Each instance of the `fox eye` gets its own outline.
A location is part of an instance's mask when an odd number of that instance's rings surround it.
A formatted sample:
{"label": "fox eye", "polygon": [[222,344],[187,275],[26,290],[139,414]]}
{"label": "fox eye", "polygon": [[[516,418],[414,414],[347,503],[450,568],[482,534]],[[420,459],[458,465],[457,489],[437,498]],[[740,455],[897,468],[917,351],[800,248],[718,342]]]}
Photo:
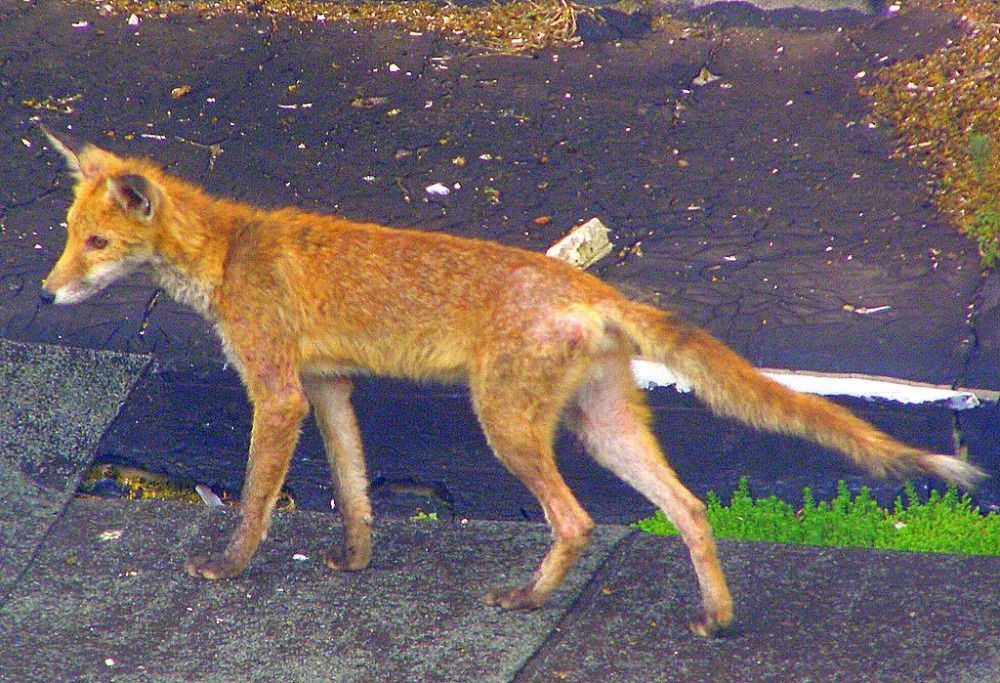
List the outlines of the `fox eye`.
{"label": "fox eye", "polygon": [[98,235],[92,235],[86,238],[85,244],[88,248],[96,250],[102,250],[109,244],[107,239]]}

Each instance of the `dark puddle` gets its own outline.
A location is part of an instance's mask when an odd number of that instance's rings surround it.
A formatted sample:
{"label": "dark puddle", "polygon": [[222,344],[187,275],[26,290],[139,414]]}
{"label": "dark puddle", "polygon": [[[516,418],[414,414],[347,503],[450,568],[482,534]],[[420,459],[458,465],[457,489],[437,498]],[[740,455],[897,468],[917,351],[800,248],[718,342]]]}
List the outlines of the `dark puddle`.
{"label": "dark puddle", "polygon": [[[406,517],[423,512],[449,518],[543,521],[534,497],[491,456],[463,388],[364,378],[357,381],[354,402],[364,438],[374,505],[379,516]],[[233,373],[222,372],[210,376],[179,373],[151,373],[136,390],[97,448],[98,461],[159,473],[186,487],[204,483],[221,495],[239,495],[250,433],[251,413],[242,387]],[[756,497],[775,495],[797,506],[806,485],[820,501],[835,498],[838,481],[844,480],[853,492],[867,485],[881,504],[890,506],[903,489],[898,481],[881,482],[864,476],[830,452],[796,439],[760,433],[712,416],[693,398],[664,388],[649,393],[655,416],[655,429],[666,454],[684,482],[700,497],[713,490],[725,501],[744,476]],[[586,509],[601,523],[628,523],[653,512],[653,506],[589,459],[571,436],[562,433],[557,443],[561,472]],[[917,407],[852,400],[845,403],[862,417],[892,430],[908,442],[941,452],[953,451],[954,412],[938,406]],[[318,432],[310,419],[306,424],[285,487],[299,509],[329,510],[332,495],[326,459]],[[987,438],[991,416],[967,410],[961,417],[973,443]],[[986,510],[1000,503],[996,482],[987,482],[975,499]],[[919,479],[918,490],[926,491],[934,482]]]}

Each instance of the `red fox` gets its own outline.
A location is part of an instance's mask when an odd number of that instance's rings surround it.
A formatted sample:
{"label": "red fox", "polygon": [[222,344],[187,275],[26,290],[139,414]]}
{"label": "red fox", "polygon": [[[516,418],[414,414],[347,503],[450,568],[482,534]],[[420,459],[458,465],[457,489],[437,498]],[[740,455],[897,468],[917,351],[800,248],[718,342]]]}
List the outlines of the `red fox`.
{"label": "red fox", "polygon": [[490,590],[484,600],[504,608],[539,608],[583,552],[595,525],[557,471],[552,443],[559,424],[567,425],[594,459],[656,504],[677,527],[691,554],[703,602],[690,628],[707,637],[732,623],[733,608],[703,504],[681,484],[649,427],[650,413],[629,369],[633,356],[662,362],[686,380],[710,409],[758,428],[804,437],[838,452],[875,475],[927,473],[969,488],[984,474],[970,463],[903,445],[842,408],[816,396],[796,393],[765,377],[718,340],[663,310],[629,301],[601,280],[545,255],[485,241],[349,221],[290,208],[267,210],[213,197],[146,160],[121,157],[92,145],[61,140],[44,131],[75,177],[74,200],[68,211],[66,248],[43,283],[43,299],[58,304],[80,303],[138,268],[149,270],[163,289],[213,323],[228,359],[239,372],[253,405],[253,422],[239,524],[221,553],[188,559],[185,569],[194,576],[215,579],[240,575],[264,538],[305,417],[311,406],[321,431],[344,524],[345,545],[329,551],[325,563],[337,570],[361,570],[370,563],[372,514],[361,438],[351,404],[352,376],[365,372],[415,380],[466,381],[477,418],[496,457],[538,497],[554,541],[531,580],[519,588]]}

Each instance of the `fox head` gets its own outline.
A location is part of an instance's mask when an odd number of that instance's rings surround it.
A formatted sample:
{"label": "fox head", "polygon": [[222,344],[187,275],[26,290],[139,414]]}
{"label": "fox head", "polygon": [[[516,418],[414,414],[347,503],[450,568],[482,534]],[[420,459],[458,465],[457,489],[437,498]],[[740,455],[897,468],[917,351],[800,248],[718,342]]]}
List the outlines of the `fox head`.
{"label": "fox head", "polygon": [[84,301],[111,284],[154,259],[154,227],[164,194],[152,179],[144,162],[122,158],[90,144],[78,144],[67,139],[61,140],[43,127],[43,131],[52,145],[65,159],[69,170],[75,179],[74,200],[67,214],[67,238],[62,254],[43,283],[43,300],[59,304],[70,304]]}

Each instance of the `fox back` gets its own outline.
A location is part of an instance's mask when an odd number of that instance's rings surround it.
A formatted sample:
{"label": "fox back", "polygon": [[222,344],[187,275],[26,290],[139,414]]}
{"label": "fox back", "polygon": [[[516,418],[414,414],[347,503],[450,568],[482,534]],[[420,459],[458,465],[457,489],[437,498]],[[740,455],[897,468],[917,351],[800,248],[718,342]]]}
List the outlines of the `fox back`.
{"label": "fox back", "polygon": [[148,270],[170,295],[194,308],[216,325],[224,341],[247,332],[243,325],[281,331],[285,339],[297,342],[297,365],[423,379],[465,379],[477,339],[487,335],[496,342],[555,317],[587,327],[595,321],[574,318],[574,311],[620,296],[602,281],[546,256],[485,241],[349,221],[290,208],[268,211],[209,196],[197,187],[166,174],[146,159],[122,158],[87,144],[70,167],[77,179],[73,203],[67,214],[67,244],[44,285],[56,303],[78,303],[140,268]]}

